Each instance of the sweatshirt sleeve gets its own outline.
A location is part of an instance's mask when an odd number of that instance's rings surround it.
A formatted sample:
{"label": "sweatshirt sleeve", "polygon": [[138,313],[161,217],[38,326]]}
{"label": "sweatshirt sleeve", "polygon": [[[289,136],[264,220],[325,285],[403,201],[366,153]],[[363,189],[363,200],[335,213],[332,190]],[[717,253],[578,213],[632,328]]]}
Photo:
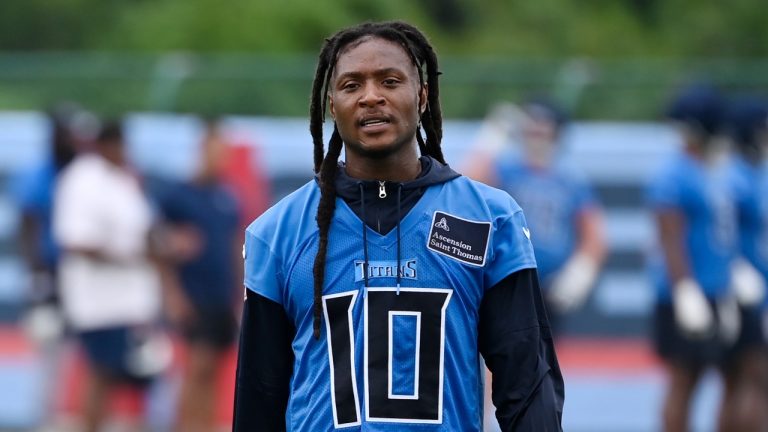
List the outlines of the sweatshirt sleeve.
{"label": "sweatshirt sleeve", "polygon": [[510,274],[486,292],[481,303],[479,331],[479,349],[492,375],[492,399],[496,409],[496,416],[502,431],[520,431],[553,432],[562,430],[561,423],[564,398],[564,383],[555,352],[547,315],[540,290],[536,270],[532,268],[525,268]]}
{"label": "sweatshirt sleeve", "polygon": [[290,380],[293,368],[294,356],[291,345],[295,334],[295,329],[282,306],[267,298],[253,292],[246,291],[246,297],[243,313],[236,377],[233,432],[286,431],[285,417],[290,390]]}

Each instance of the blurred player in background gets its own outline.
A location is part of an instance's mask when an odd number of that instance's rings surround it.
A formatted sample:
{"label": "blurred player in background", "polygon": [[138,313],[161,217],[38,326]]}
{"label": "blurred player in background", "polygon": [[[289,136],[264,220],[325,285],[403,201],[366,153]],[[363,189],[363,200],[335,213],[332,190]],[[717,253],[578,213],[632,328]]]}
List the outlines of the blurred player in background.
{"label": "blurred player in background", "polygon": [[242,286],[242,250],[243,240],[239,223],[239,205],[229,187],[224,184],[222,178],[228,165],[228,146],[216,122],[208,121],[200,149],[200,163],[194,178],[189,182],[169,185],[158,193],[157,200],[168,225],[164,231],[165,254],[173,260],[173,275],[166,280],[173,284],[169,291],[170,318],[185,340],[187,355],[179,405],[177,430],[187,432],[215,430],[216,383],[217,373],[227,352],[233,348],[237,331],[234,307],[241,304]]}
{"label": "blurred player in background", "polygon": [[[152,219],[150,207],[138,180],[128,168],[124,154],[122,132],[117,123],[109,123],[101,129],[96,139],[94,152],[78,155],[63,172],[55,196],[53,218],[54,237],[62,249],[59,277],[63,310],[68,323],[75,333],[89,363],[90,379],[85,392],[83,431],[99,431],[109,415],[107,403],[110,393],[118,384],[130,384],[143,389],[152,377],[161,372],[169,358],[168,348],[156,334],[154,326],[159,316],[160,300],[158,277],[149,257],[149,235]],[[137,431],[142,425],[133,425]]]}
{"label": "blurred player in background", "polygon": [[732,262],[737,253],[737,232],[736,203],[741,192],[728,162],[728,153],[720,132],[723,125],[723,102],[718,92],[709,86],[698,85],[685,89],[669,106],[666,114],[674,123],[681,135],[683,147],[653,178],[648,190],[649,204],[656,217],[660,254],[651,258],[651,272],[657,295],[654,323],[654,337],[657,352],[666,364],[668,372],[668,388],[664,403],[662,424],[665,431],[689,431],[689,408],[693,393],[704,371],[710,366],[722,367],[725,386],[719,421],[720,431],[745,430],[735,428],[732,399],[736,383],[724,367],[727,362],[727,353],[738,336],[740,322],[738,305],[730,291]]}
{"label": "blurred player in background", "polygon": [[[28,308],[25,312],[22,324],[27,334],[37,345],[45,365],[44,412],[48,414],[54,412],[54,403],[61,366],[62,350],[61,337],[64,333],[64,321],[61,313],[57,279],[60,250],[53,236],[52,219],[54,191],[60,174],[69,164],[79,151],[83,151],[95,134],[98,123],[94,116],[73,103],[60,103],[47,112],[50,126],[50,138],[47,155],[40,163],[16,175],[12,181],[12,191],[21,213],[21,228],[19,234],[20,253],[26,264],[30,282],[27,294]],[[53,418],[44,418],[43,422],[53,422]]]}
{"label": "blurred player in background", "polygon": [[726,372],[732,375],[738,391],[731,400],[734,406],[729,412],[733,412],[738,430],[768,430],[768,393],[768,363],[765,357],[766,340],[762,320],[764,310],[765,286],[768,275],[768,169],[765,164],[768,147],[768,102],[760,98],[742,96],[731,102],[728,112],[728,127],[735,151],[734,165],[744,190],[738,205],[740,251],[743,258],[736,260],[732,266],[732,288],[740,304],[741,318],[740,335],[730,354]]}
{"label": "blurred player in background", "polygon": [[[266,212],[247,229],[245,249],[246,297],[237,374],[234,430],[241,431],[329,431],[344,427],[385,431],[481,431],[482,425],[480,352],[494,375],[493,396],[498,422],[504,431],[560,431],[564,391],[539,285],[523,212],[508,194],[463,177],[446,165],[441,150],[442,127],[437,57],[422,32],[403,22],[367,23],[343,30],[326,40],[320,55],[312,92],[310,128],[313,139],[316,178]],[[322,134],[327,102],[335,126],[326,154]],[[346,162],[338,162],[343,148]]]}
{"label": "blurred player in background", "polygon": [[[480,156],[470,160],[465,171],[475,179],[507,191],[520,205],[526,214],[539,273],[553,327],[557,332],[561,315],[583,305],[597,277],[605,252],[602,229],[602,213],[589,185],[559,158],[562,134],[567,122],[566,114],[557,106],[547,100],[532,100],[518,109],[510,105],[497,107],[486,122],[478,144],[483,150],[475,153]],[[510,138],[518,140],[521,148],[515,150],[509,146]]]}
{"label": "blurred player in background", "polygon": [[48,112],[51,129],[51,137],[48,155],[41,163],[19,174],[13,180],[13,191],[21,211],[20,252],[26,263],[30,274],[30,286],[29,299],[31,308],[24,323],[34,339],[45,341],[55,338],[62,330],[56,281],[59,255],[59,248],[53,237],[52,228],[52,216],[54,189],[59,175],[80,150],[84,150],[89,141],[93,138],[97,124],[96,118],[73,103],[62,103],[57,105]]}

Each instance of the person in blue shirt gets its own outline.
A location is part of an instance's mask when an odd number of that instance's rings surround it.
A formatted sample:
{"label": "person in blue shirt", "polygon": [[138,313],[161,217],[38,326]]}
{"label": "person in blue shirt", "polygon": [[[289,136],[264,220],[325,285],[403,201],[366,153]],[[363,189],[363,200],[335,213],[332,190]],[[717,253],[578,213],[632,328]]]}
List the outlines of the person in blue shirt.
{"label": "person in blue shirt", "polygon": [[[715,88],[698,84],[686,89],[672,101],[666,114],[680,131],[683,144],[681,151],[673,156],[652,179],[648,189],[648,203],[656,219],[660,253],[651,259],[650,268],[657,299],[654,322],[654,335],[656,350],[667,366],[669,381],[663,409],[663,431],[689,431],[688,417],[691,397],[702,374],[708,366],[723,366],[728,348],[732,345],[738,333],[739,319],[738,308],[730,292],[732,262],[738,251],[736,203],[739,189],[727,158],[727,149],[720,134],[723,126],[723,100]],[[721,430],[734,430],[731,397],[735,382],[725,373],[725,390],[719,422]]]}
{"label": "person in blue shirt", "polygon": [[215,430],[215,403],[217,374],[229,351],[235,345],[237,332],[235,314],[239,300],[242,269],[241,253],[243,237],[240,233],[240,206],[233,192],[223,181],[229,149],[216,120],[206,121],[199,150],[200,158],[197,171],[191,181],[155,184],[155,197],[167,225],[159,234],[167,250],[164,255],[172,257],[172,269],[165,268],[169,318],[186,341],[187,358],[180,396],[177,423],[178,431]]}
{"label": "person in blue shirt", "polygon": [[[561,315],[582,306],[586,300],[597,278],[600,265],[604,259],[605,249],[602,232],[602,212],[589,184],[559,157],[562,134],[567,124],[567,116],[557,105],[545,99],[534,99],[523,104],[518,111],[502,113],[507,119],[490,119],[490,123],[512,123],[506,128],[518,131],[520,148],[518,153],[510,145],[497,149],[496,156],[484,158],[481,151],[468,163],[467,172],[474,179],[505,190],[518,202],[525,212],[530,228],[537,266],[553,328],[558,332]],[[493,143],[478,142],[489,151],[493,151]],[[510,135],[508,130],[502,137],[505,145]],[[486,134],[483,139],[493,139]],[[491,117],[500,115],[494,111]]]}
{"label": "person in blue shirt", "polygon": [[[437,57],[424,35],[417,28],[402,22],[365,23],[341,31],[326,40],[321,52],[312,93],[310,127],[314,144],[316,178],[271,208],[247,228],[245,247],[245,298],[235,392],[234,431],[482,431],[481,354],[493,374],[493,401],[502,431],[559,431],[565,391],[539,286],[529,233],[522,211],[508,194],[461,176],[446,165],[440,147],[442,134]],[[322,135],[326,106],[335,123],[326,154]],[[338,161],[343,148],[345,162]]]}
{"label": "person in blue shirt", "polygon": [[741,322],[739,337],[729,353],[729,361],[726,371],[732,375],[739,393],[732,399],[739,405],[734,409],[740,430],[755,430],[768,422],[764,407],[768,405],[768,362],[765,355],[766,339],[763,328],[763,315],[765,308],[765,286],[768,279],[768,170],[765,157],[768,146],[768,102],[758,98],[742,96],[729,103],[728,118],[728,131],[735,150],[734,169],[743,191],[737,204],[738,213],[739,249],[742,259],[736,260],[732,267],[732,289],[740,304]]}
{"label": "person in blue shirt", "polygon": [[[21,215],[21,225],[19,233],[20,252],[30,272],[31,290],[29,298],[32,307],[29,319],[32,331],[44,339],[55,335],[57,326],[50,319],[57,320],[53,317],[58,306],[58,293],[55,287],[60,249],[53,238],[52,227],[52,219],[53,197],[58,175],[72,160],[80,149],[84,149],[86,136],[93,133],[95,118],[75,104],[69,103],[62,103],[51,108],[47,114],[51,126],[50,152],[43,160],[33,166],[15,174],[11,182],[11,192],[18,205]],[[41,319],[49,324],[42,323]]]}

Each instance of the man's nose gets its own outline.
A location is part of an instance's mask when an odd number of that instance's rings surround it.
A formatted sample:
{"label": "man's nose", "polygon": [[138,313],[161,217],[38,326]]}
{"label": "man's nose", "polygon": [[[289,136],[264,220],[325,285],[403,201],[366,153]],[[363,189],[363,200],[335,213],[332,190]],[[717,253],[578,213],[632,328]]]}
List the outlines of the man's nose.
{"label": "man's nose", "polygon": [[384,102],[384,98],[380,90],[376,85],[372,84],[367,84],[364,88],[363,94],[362,94],[359,102],[361,106],[365,106],[370,107],[383,104]]}

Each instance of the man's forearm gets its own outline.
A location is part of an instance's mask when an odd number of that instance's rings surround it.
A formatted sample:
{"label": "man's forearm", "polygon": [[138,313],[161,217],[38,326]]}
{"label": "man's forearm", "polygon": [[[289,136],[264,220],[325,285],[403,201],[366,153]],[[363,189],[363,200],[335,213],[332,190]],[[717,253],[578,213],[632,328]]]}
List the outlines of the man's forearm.
{"label": "man's forearm", "polygon": [[285,431],[285,415],[289,394],[289,386],[293,364],[293,354],[291,345],[295,331],[282,306],[251,291],[246,298],[243,312],[236,380],[233,430],[242,432]]}

